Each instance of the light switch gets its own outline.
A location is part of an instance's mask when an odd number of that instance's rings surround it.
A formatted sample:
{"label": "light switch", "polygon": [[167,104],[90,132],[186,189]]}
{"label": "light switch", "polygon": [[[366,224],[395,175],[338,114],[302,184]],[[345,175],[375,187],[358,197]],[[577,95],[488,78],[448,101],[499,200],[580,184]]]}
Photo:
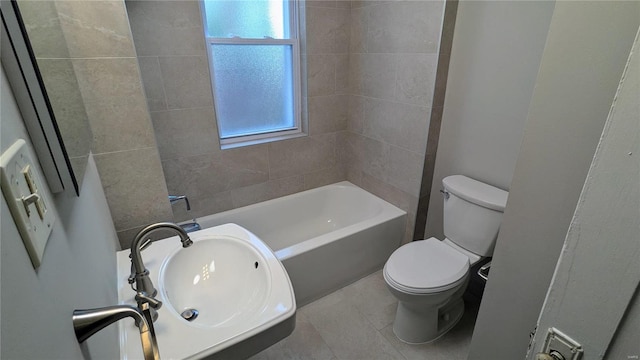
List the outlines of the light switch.
{"label": "light switch", "polygon": [[37,170],[32,159],[29,154],[27,144],[24,140],[19,139],[0,156],[1,177],[0,181],[4,197],[7,202],[13,218],[22,238],[34,268],[40,267],[46,245],[56,219],[53,213],[47,209],[47,203],[50,198],[42,181],[42,176]]}

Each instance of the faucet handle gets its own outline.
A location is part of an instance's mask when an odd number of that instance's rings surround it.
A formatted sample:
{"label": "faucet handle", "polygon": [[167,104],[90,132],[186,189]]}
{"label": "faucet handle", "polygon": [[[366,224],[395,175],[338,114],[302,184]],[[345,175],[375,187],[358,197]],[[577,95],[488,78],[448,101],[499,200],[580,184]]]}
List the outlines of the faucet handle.
{"label": "faucet handle", "polygon": [[162,306],[162,302],[154,297],[150,296],[145,292],[141,291],[140,291],[136,293],[135,299],[138,303],[139,304],[147,303],[150,307],[154,309],[158,309]]}

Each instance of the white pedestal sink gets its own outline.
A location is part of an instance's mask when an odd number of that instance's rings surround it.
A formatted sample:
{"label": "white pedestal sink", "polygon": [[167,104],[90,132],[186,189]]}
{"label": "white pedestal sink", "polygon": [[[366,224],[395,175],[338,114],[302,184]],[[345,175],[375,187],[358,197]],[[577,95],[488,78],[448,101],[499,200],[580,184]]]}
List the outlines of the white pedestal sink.
{"label": "white pedestal sink", "polygon": [[[177,237],[156,241],[142,253],[143,260],[158,291],[157,298],[163,302],[158,319],[154,324],[160,355],[164,359],[194,359],[224,357],[215,355],[226,354],[230,357],[250,355],[290,334],[294,327],[296,306],[292,287],[285,269],[272,251],[259,239],[247,230],[235,224],[228,224],[189,233],[194,245],[183,249]],[[121,359],[142,359],[138,329],[130,322],[120,322]],[[130,271],[129,249],[117,253],[119,295],[120,303],[135,304],[134,293],[127,281]]]}

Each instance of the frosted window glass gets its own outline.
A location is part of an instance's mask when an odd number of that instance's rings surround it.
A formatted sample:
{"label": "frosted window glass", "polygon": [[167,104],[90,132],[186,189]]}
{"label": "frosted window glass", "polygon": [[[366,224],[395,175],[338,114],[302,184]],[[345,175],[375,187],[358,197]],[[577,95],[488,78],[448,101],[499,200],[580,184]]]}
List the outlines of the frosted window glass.
{"label": "frosted window glass", "polygon": [[285,130],[293,128],[295,124],[293,109],[294,96],[292,67],[292,45],[242,45],[212,44],[214,81],[216,97],[216,108],[221,138],[271,131]]}
{"label": "frosted window glass", "polygon": [[278,0],[253,0],[249,1],[235,0],[222,1],[214,0],[205,0],[204,5],[208,36],[220,38],[230,38],[236,36],[243,38],[248,38],[261,39],[266,36],[276,39],[286,39],[290,37],[288,26],[288,14],[286,1]]}

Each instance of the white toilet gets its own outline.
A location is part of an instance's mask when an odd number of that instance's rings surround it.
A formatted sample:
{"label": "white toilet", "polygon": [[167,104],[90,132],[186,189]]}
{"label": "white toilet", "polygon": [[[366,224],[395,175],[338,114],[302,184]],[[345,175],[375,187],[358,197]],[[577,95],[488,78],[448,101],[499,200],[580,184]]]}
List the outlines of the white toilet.
{"label": "white toilet", "polygon": [[384,278],[390,291],[399,301],[393,327],[394,332],[399,339],[408,343],[422,343],[434,341],[442,336],[456,324],[462,316],[464,309],[462,297],[468,282],[469,268],[483,258],[492,255],[506,202],[508,196],[508,192],[461,175],[454,175],[443,178],[444,194],[444,242],[434,238],[411,242],[395,250],[386,263],[383,272]]}

